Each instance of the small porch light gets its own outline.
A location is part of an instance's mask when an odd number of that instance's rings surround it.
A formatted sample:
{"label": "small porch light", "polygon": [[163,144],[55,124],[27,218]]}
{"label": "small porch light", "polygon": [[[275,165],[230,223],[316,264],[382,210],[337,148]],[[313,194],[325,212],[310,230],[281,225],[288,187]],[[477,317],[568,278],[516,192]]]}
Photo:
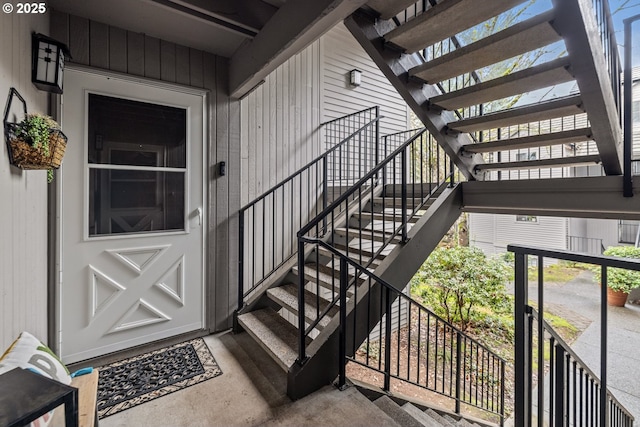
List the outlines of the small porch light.
{"label": "small porch light", "polygon": [[361,81],[362,73],[361,71],[357,69],[352,69],[354,70],[351,70],[349,75],[350,77],[350,85],[354,87],[360,86],[361,85]]}
{"label": "small porch light", "polygon": [[32,81],[38,89],[55,93],[63,93],[63,74],[65,57],[71,58],[70,51],[66,45],[42,34],[34,33],[32,36]]}

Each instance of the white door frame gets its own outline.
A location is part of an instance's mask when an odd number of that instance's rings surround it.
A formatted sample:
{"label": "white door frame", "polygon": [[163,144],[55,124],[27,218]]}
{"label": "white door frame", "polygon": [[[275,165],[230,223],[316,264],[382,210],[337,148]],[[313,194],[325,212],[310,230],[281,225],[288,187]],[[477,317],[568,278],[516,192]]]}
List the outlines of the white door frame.
{"label": "white door frame", "polygon": [[[202,123],[203,144],[202,149],[202,169],[203,173],[201,227],[203,247],[202,254],[202,320],[203,330],[209,330],[209,324],[210,312],[213,308],[209,305],[209,293],[207,268],[208,240],[208,217],[209,207],[208,192],[209,178],[208,157],[210,136],[209,129],[209,98],[210,90],[153,80],[117,72],[108,71],[75,64],[67,64],[66,68],[79,72],[106,77],[110,79],[118,80],[161,89],[165,89],[202,97],[202,108],[203,112]],[[63,277],[63,266],[62,258],[64,225],[62,220],[63,214],[62,194],[64,190],[62,179],[58,177],[54,180],[55,186],[55,228],[54,232],[55,242],[53,246],[55,250],[54,259],[54,302],[49,306],[54,307],[52,322],[54,326],[49,330],[54,332],[54,349],[59,353],[62,343],[62,315],[61,310],[62,292],[61,285]],[[64,130],[64,94],[58,98],[59,122]],[[69,141],[70,144],[83,144],[83,150],[87,150],[86,141]],[[83,126],[87,127],[86,110],[84,113]],[[85,191],[88,184],[85,178]],[[189,217],[184,219],[189,222]],[[191,212],[185,212],[188,216]]]}

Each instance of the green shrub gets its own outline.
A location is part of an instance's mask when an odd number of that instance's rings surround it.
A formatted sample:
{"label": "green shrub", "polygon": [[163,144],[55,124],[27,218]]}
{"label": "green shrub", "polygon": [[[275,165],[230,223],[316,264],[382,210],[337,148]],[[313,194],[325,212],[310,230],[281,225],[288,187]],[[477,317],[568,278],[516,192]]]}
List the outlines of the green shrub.
{"label": "green shrub", "polygon": [[487,258],[480,249],[460,246],[451,248],[438,248],[433,252],[414,277],[411,282],[413,294],[421,297],[436,313],[451,323],[455,324],[464,332],[473,322],[483,321],[487,312],[477,309],[485,306],[495,313],[503,313],[511,310],[511,301],[506,291],[505,284],[509,276],[509,271],[504,261],[496,258]]}
{"label": "green shrub", "polygon": [[[607,268],[607,284],[609,288],[615,291],[622,291],[627,293],[636,288],[640,287],[640,272],[618,268]],[[606,249],[603,253],[603,255],[635,259],[640,259],[640,249],[632,246],[614,246]],[[598,283],[600,280],[600,274],[596,274],[594,278]],[[595,272],[600,273],[600,267],[595,267]]]}

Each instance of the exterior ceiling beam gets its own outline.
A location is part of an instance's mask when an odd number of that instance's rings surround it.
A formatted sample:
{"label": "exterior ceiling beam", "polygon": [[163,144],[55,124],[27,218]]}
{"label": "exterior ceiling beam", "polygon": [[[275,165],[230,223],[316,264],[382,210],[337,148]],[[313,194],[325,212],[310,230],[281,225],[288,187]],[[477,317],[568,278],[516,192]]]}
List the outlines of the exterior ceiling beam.
{"label": "exterior ceiling beam", "polygon": [[[604,176],[602,177],[588,177],[553,179],[480,182],[474,181],[462,182],[463,212],[529,215],[613,219],[631,219],[640,220],[640,197],[623,197],[623,176]],[[640,192],[640,183],[635,181],[635,192]]]}
{"label": "exterior ceiling beam", "polygon": [[325,32],[343,20],[368,0],[289,0],[275,13],[253,40],[247,42],[231,57],[229,77],[229,92],[232,97],[237,98],[244,96],[280,65],[314,41]]}

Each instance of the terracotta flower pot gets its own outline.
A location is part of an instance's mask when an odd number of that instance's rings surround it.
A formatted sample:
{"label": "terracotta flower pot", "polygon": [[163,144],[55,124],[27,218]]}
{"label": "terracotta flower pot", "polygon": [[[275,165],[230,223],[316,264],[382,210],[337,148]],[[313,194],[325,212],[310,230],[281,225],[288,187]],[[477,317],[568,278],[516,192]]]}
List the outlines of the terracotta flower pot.
{"label": "terracotta flower pot", "polygon": [[608,305],[613,306],[620,307],[624,307],[629,293],[622,291],[617,291],[610,289],[612,288],[607,288],[607,299]]}

